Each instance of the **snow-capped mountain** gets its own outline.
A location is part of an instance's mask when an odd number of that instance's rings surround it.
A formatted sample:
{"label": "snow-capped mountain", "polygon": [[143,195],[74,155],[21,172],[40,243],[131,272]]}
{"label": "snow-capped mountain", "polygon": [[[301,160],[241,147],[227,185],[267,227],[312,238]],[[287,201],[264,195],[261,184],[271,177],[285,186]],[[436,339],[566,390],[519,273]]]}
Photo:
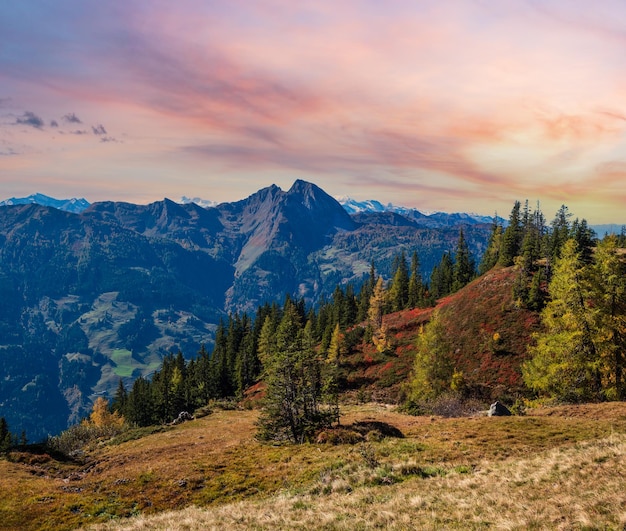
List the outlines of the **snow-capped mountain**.
{"label": "snow-capped mountain", "polygon": [[202,199],[198,197],[190,198],[183,195],[178,203],[183,204],[187,204],[194,203],[201,207],[206,208],[210,208],[214,207],[218,205],[218,203],[213,201],[209,200]]}
{"label": "snow-capped mountain", "polygon": [[0,201],[0,206],[27,204],[36,204],[55,208],[69,212],[76,213],[80,213],[89,207],[90,203],[85,198],[57,199],[53,198],[40,193],[36,193],[23,198],[12,198]]}
{"label": "snow-capped mountain", "polygon": [[445,222],[452,219],[456,222],[466,222],[471,224],[478,223],[492,223],[493,217],[470,213],[450,213],[422,211],[416,209],[390,204],[384,205],[378,201],[372,200],[357,201],[349,197],[341,196],[335,198],[349,214],[373,212],[392,212],[414,219],[418,219],[427,217],[434,221]]}

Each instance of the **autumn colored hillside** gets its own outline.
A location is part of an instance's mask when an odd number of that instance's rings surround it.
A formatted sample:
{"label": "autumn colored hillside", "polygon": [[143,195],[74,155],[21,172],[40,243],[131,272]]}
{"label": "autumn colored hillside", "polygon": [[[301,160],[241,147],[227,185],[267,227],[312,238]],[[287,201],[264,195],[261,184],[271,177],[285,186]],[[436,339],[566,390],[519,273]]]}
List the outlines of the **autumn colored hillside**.
{"label": "autumn colored hillside", "polygon": [[[513,299],[513,286],[517,273],[514,268],[496,268],[481,276],[459,291],[440,300],[437,305],[448,334],[447,343],[454,357],[456,370],[463,372],[466,386],[473,394],[486,400],[512,398],[524,391],[520,368],[521,362],[525,359],[527,346],[539,325],[539,313],[517,307]],[[435,308],[421,309],[417,308],[386,315],[384,321],[392,340],[393,347],[391,353],[381,354],[372,343],[359,342],[343,358],[343,366],[348,397],[363,400],[373,399],[384,402],[398,402],[403,393],[403,386],[410,374],[415,354],[417,337],[423,325],[428,322]]]}

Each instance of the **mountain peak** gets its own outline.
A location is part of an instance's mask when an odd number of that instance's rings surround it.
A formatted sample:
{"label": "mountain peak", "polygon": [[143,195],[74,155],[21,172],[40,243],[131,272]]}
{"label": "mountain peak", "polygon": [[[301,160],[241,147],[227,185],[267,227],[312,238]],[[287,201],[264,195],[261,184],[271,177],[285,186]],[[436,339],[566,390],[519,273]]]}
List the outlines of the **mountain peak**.
{"label": "mountain peak", "polygon": [[57,199],[51,197],[40,193],[36,193],[22,198],[12,198],[0,201],[0,206],[31,204],[37,204],[42,206],[46,206],[73,213],[79,213],[89,207],[90,203],[83,198]]}

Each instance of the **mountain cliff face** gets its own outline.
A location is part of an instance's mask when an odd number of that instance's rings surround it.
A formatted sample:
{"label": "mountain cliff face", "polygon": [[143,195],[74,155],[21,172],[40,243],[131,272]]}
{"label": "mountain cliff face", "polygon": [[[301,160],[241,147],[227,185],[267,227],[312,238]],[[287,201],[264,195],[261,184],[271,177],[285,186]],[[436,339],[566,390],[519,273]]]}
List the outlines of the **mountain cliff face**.
{"label": "mountain cliff face", "polygon": [[[338,282],[359,281],[374,259],[380,272],[387,277],[393,255],[403,249],[418,252],[425,277],[444,252],[455,249],[459,226],[436,228],[420,225],[420,221],[392,213],[350,215],[331,197],[312,183],[297,180],[287,192],[273,185],[241,201],[206,208],[164,200],[146,206],[114,202],[95,203],[78,214],[33,204],[0,207],[0,416],[6,416],[13,431],[25,430],[31,441],[56,432],[85,415],[95,395],[111,393],[121,377],[129,384],[134,378],[154,372],[164,355],[179,348],[190,358],[203,342],[210,348],[216,324],[229,311],[252,310],[266,301],[283,300],[286,293],[304,297],[311,303],[332,292]],[[471,248],[478,258],[486,243],[490,226],[476,224],[463,228]]]}

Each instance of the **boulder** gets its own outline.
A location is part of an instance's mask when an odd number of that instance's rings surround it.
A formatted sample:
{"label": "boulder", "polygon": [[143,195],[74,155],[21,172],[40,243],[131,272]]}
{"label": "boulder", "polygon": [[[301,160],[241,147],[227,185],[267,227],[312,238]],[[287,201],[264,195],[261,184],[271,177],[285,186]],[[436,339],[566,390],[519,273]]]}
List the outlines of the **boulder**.
{"label": "boulder", "polygon": [[175,425],[180,424],[186,421],[193,420],[194,420],[194,417],[189,412],[183,411],[181,412],[180,412],[177,418],[170,423],[170,425]]}
{"label": "boulder", "polygon": [[490,405],[488,416],[510,416],[512,415],[509,409],[504,405],[498,401],[497,401]]}

